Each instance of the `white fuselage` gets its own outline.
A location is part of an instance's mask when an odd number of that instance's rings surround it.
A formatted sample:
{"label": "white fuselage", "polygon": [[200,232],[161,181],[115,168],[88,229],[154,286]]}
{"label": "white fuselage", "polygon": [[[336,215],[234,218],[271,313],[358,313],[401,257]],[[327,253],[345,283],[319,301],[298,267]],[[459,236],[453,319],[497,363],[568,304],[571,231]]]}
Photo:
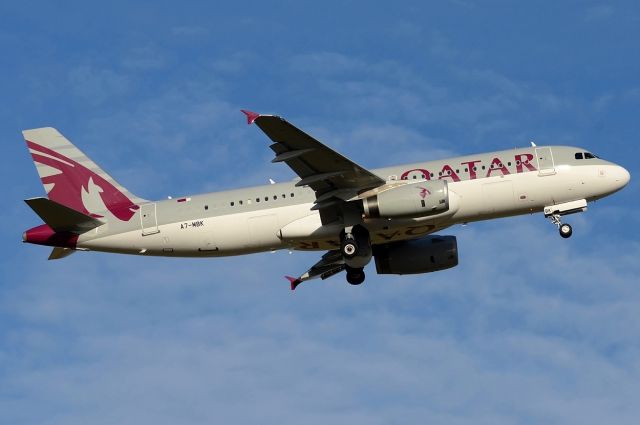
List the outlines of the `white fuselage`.
{"label": "white fuselage", "polygon": [[[284,183],[154,202],[143,205],[130,222],[119,224],[108,223],[79,236],[77,248],[131,254],[194,257],[225,256],[280,249],[321,250],[334,249],[339,246],[340,223],[322,225],[320,213],[311,209],[316,197],[311,189],[296,187],[294,182]],[[621,189],[628,180],[628,173],[622,167],[600,160],[591,162],[553,161],[546,165],[538,161],[538,149],[531,148],[485,154],[376,170],[373,171],[391,184],[424,180],[447,179],[451,205],[447,212],[435,216],[401,219],[365,219],[364,223],[369,230],[372,244],[417,238],[456,224],[543,211],[543,207],[581,199],[592,201]],[[519,164],[522,152],[536,154],[530,167]],[[570,153],[578,148],[554,148],[561,158],[561,151]]]}

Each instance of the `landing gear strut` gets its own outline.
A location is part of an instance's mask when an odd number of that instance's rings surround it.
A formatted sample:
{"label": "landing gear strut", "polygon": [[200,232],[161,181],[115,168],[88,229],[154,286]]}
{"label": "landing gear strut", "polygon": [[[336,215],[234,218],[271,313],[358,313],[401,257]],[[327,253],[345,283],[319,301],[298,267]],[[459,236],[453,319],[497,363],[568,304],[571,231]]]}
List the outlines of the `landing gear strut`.
{"label": "landing gear strut", "polygon": [[548,218],[549,218],[553,224],[555,224],[558,228],[560,236],[565,239],[571,237],[572,233],[572,228],[569,224],[565,223],[562,223],[560,214],[553,214],[547,217]]}
{"label": "landing gear strut", "polygon": [[372,251],[369,233],[367,229],[361,225],[354,225],[356,226],[346,227],[341,236],[341,253],[345,262],[346,278],[348,282],[353,285],[358,285],[364,282],[365,278],[364,268],[370,261],[372,257]]}
{"label": "landing gear strut", "polygon": [[347,259],[351,259],[355,257],[358,253],[358,244],[355,237],[354,237],[353,233],[345,233],[341,245],[341,251],[343,256]]}

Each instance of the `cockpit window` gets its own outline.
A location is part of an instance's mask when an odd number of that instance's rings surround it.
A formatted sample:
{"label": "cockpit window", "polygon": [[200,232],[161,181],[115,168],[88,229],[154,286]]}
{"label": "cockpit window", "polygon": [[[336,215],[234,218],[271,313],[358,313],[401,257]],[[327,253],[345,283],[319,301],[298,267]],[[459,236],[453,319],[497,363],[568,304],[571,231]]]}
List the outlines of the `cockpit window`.
{"label": "cockpit window", "polygon": [[575,153],[575,158],[576,160],[580,160],[583,159],[583,154],[582,152],[579,152]]}
{"label": "cockpit window", "polygon": [[593,159],[597,157],[591,153],[587,152],[584,153],[585,159]]}

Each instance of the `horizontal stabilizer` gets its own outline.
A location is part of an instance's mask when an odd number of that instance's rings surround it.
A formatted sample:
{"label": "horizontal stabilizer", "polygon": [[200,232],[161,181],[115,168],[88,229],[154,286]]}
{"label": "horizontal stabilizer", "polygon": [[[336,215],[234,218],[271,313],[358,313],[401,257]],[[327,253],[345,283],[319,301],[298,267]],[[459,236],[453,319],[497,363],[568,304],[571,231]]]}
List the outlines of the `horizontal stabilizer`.
{"label": "horizontal stabilizer", "polygon": [[102,221],[84,214],[68,207],[46,198],[33,198],[24,200],[44,222],[57,232],[69,232],[82,233],[91,230],[104,224]]}
{"label": "horizontal stabilizer", "polygon": [[61,259],[66,257],[76,252],[74,249],[59,247],[54,247],[51,253],[48,258],[48,260],[52,260]]}

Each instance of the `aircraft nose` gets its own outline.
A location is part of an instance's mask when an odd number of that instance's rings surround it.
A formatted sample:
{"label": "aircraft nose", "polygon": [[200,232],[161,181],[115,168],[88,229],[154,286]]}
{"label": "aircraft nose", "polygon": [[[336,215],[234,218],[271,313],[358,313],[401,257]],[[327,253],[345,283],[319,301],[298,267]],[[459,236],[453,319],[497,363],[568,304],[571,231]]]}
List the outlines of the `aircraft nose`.
{"label": "aircraft nose", "polygon": [[631,177],[629,173],[625,168],[618,165],[614,165],[610,170],[608,174],[610,183],[614,192],[617,192],[628,184]]}
{"label": "aircraft nose", "polygon": [[617,183],[618,183],[620,188],[624,187],[629,183],[630,179],[630,173],[624,167],[620,166],[616,166],[613,176],[616,182]]}

